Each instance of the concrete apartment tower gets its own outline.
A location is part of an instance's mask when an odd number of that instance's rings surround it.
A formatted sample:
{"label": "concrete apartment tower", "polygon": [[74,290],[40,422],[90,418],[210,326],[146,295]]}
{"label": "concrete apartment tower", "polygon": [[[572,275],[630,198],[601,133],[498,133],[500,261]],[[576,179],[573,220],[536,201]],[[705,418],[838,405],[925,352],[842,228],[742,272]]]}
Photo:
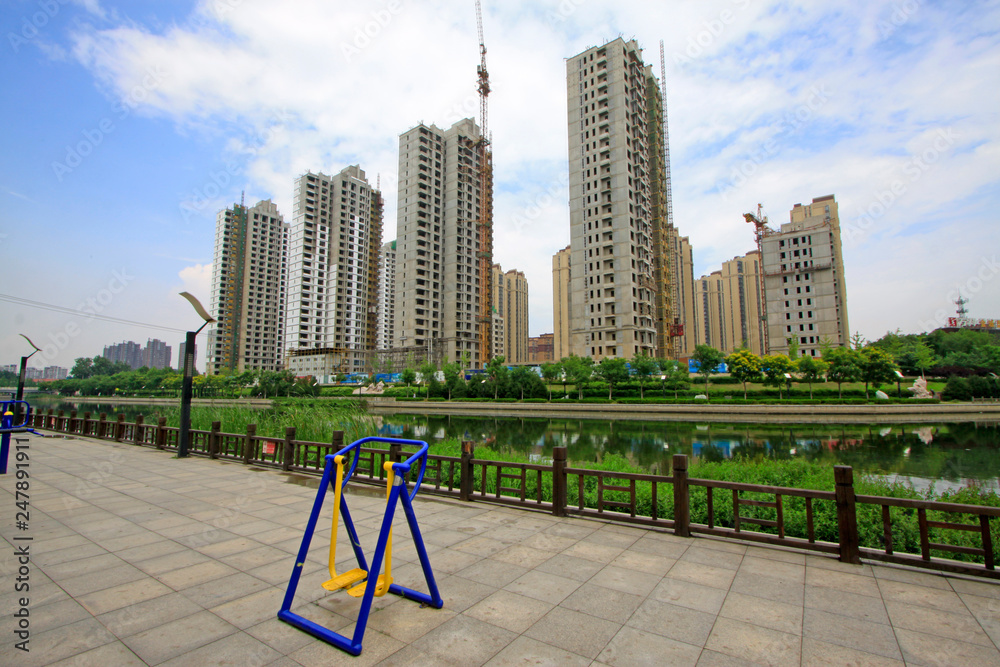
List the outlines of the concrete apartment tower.
{"label": "concrete apartment tower", "polygon": [[289,269],[285,344],[289,355],[288,368],[297,375],[314,375],[321,383],[331,381],[330,375],[368,371],[368,352],[376,346],[379,257],[382,238],[383,201],[380,192],[367,181],[365,173],[357,164],[331,176],[308,172],[295,180],[293,217],[289,240]]}
{"label": "concrete apartment tower", "polygon": [[762,242],[765,292],[770,353],[788,353],[790,340],[797,339],[800,355],[820,356],[823,343],[835,346],[847,346],[850,342],[846,288],[838,210],[834,195],[813,198],[811,205],[796,204],[790,212],[790,222],[783,224],[777,233],[765,234]]}
{"label": "concrete apartment tower", "polygon": [[679,347],[679,358],[684,359],[689,358],[694,352],[697,343],[693,328],[696,321],[695,307],[696,303],[695,294],[696,283],[694,279],[693,266],[693,251],[688,237],[683,237],[676,233],[672,235],[674,243],[676,292],[677,296],[676,311],[680,314],[681,320],[684,325],[684,334],[678,339]]}
{"label": "concrete apartment tower", "polygon": [[206,373],[213,374],[257,369],[264,370],[279,370],[284,368],[283,341],[289,228],[272,200],[262,200],[251,208],[239,203],[218,213],[217,219],[210,308],[210,313],[218,321],[209,328]]}
{"label": "concrete apartment tower", "polygon": [[427,355],[438,362],[444,355],[455,362],[467,355],[473,368],[481,368],[477,326],[480,304],[480,290],[477,259],[477,226],[481,196],[491,197],[492,192],[480,193],[478,154],[475,143],[480,138],[480,129],[472,119],[463,119],[446,130],[421,124],[400,135],[398,193],[395,345],[418,363]]}
{"label": "concrete apartment tower", "polygon": [[571,247],[568,246],[555,254],[552,259],[553,305],[553,360],[558,361],[571,354],[570,335],[571,308],[570,291],[571,286],[570,271]]}
{"label": "concrete apartment tower", "polygon": [[697,339],[696,344],[707,344],[728,355],[743,346],[758,355],[766,354],[764,347],[764,331],[765,321],[763,304],[760,298],[760,261],[757,251],[751,251],[745,256],[736,257],[723,263],[721,269],[699,279],[696,286],[695,313],[692,322]]}
{"label": "concrete apartment tower", "polygon": [[[492,273],[494,282],[493,293],[494,314],[502,319],[502,337],[500,341],[494,340],[493,348],[496,354],[503,354],[507,363],[521,363],[529,361],[528,350],[528,285],[524,272],[514,269],[504,272],[499,264],[494,264]],[[493,329],[496,338],[497,328]]]}
{"label": "concrete apartment tower", "polygon": [[649,132],[650,127],[647,95],[650,76],[637,43],[620,38],[567,59],[571,249],[571,352],[582,356],[630,358],[637,353],[657,355],[657,337],[654,268],[653,221]]}
{"label": "concrete apartment tower", "polygon": [[503,305],[506,301],[506,291],[507,287],[502,267],[498,264],[493,264],[490,273],[490,287],[492,294],[492,318],[491,357],[505,356],[505,361],[509,363],[510,359],[506,358],[506,345],[507,323],[505,318]]}
{"label": "concrete apartment tower", "polygon": [[377,309],[376,349],[383,350],[388,350],[395,347],[394,329],[395,307],[396,241],[394,240],[383,244],[379,259],[379,275]]}

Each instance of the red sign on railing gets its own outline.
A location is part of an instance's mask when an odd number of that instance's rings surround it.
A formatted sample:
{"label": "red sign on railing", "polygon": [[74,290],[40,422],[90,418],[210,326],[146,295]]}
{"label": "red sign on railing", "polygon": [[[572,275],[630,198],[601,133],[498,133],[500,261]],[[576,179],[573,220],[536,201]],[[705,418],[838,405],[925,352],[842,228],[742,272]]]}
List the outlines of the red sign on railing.
{"label": "red sign on railing", "polygon": [[273,442],[265,442],[263,446],[263,454],[268,455],[274,455],[277,447],[277,443]]}

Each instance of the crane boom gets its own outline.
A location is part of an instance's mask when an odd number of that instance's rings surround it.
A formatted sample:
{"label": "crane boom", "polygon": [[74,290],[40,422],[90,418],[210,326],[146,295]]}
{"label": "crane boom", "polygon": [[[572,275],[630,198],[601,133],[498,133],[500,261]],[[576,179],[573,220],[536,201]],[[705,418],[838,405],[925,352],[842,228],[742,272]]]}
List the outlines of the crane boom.
{"label": "crane boom", "polygon": [[775,230],[768,226],[768,219],[763,213],[762,204],[758,204],[757,213],[745,213],[743,217],[746,222],[754,225],[754,232],[759,264],[758,274],[759,278],[759,297],[763,313],[761,319],[762,340],[764,354],[770,354],[767,316],[767,307],[765,287],[764,258],[762,247],[762,241],[765,236],[775,233]]}

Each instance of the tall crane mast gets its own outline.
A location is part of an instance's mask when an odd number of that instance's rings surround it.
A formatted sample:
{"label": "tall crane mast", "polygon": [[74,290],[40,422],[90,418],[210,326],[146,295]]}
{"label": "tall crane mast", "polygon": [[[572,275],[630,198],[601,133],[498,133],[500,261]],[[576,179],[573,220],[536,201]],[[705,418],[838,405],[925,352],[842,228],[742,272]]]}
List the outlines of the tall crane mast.
{"label": "tall crane mast", "polygon": [[744,214],[745,221],[754,225],[754,232],[759,264],[758,274],[759,278],[759,291],[761,306],[763,313],[761,318],[763,350],[765,354],[770,354],[767,315],[767,308],[765,287],[764,258],[762,247],[763,238],[777,232],[768,225],[768,219],[763,213],[762,204],[758,204],[756,216],[753,212]]}
{"label": "tall crane mast", "polygon": [[661,162],[663,170],[663,203],[661,209],[665,215],[667,243],[666,242],[665,264],[670,283],[670,322],[664,323],[667,330],[667,340],[672,347],[674,359],[680,358],[681,340],[684,334],[683,314],[679,310],[680,301],[679,272],[680,268],[677,264],[677,250],[675,246],[676,229],[674,225],[668,120],[664,42],[660,39],[660,90],[662,114],[662,149]]}
{"label": "tall crane mast", "polygon": [[486,49],[484,40],[481,1],[476,0],[476,12],[481,62],[477,68],[480,103],[480,137],[477,143],[480,204],[478,218],[476,222],[478,242],[477,252],[480,296],[479,315],[477,319],[480,362],[485,365],[492,356],[492,290],[491,279],[493,240],[492,227],[492,155],[488,130],[488,98],[490,91],[490,85],[486,62]]}

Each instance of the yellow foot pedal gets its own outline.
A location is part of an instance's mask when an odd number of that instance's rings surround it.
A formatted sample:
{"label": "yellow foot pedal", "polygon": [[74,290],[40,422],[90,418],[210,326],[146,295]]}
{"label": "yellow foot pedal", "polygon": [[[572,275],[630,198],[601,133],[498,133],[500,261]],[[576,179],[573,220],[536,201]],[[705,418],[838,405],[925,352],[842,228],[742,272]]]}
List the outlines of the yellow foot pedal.
{"label": "yellow foot pedal", "polygon": [[[383,596],[387,591],[393,580],[392,580],[391,576],[387,579],[386,575],[380,575],[377,580],[376,587],[374,594],[377,598]],[[370,580],[368,581],[348,589],[348,594],[354,597],[360,598],[364,595],[366,587]]]}
{"label": "yellow foot pedal", "polygon": [[322,584],[323,588],[330,591],[334,591],[347,588],[366,578],[368,573],[360,568],[356,568],[337,576]]}

